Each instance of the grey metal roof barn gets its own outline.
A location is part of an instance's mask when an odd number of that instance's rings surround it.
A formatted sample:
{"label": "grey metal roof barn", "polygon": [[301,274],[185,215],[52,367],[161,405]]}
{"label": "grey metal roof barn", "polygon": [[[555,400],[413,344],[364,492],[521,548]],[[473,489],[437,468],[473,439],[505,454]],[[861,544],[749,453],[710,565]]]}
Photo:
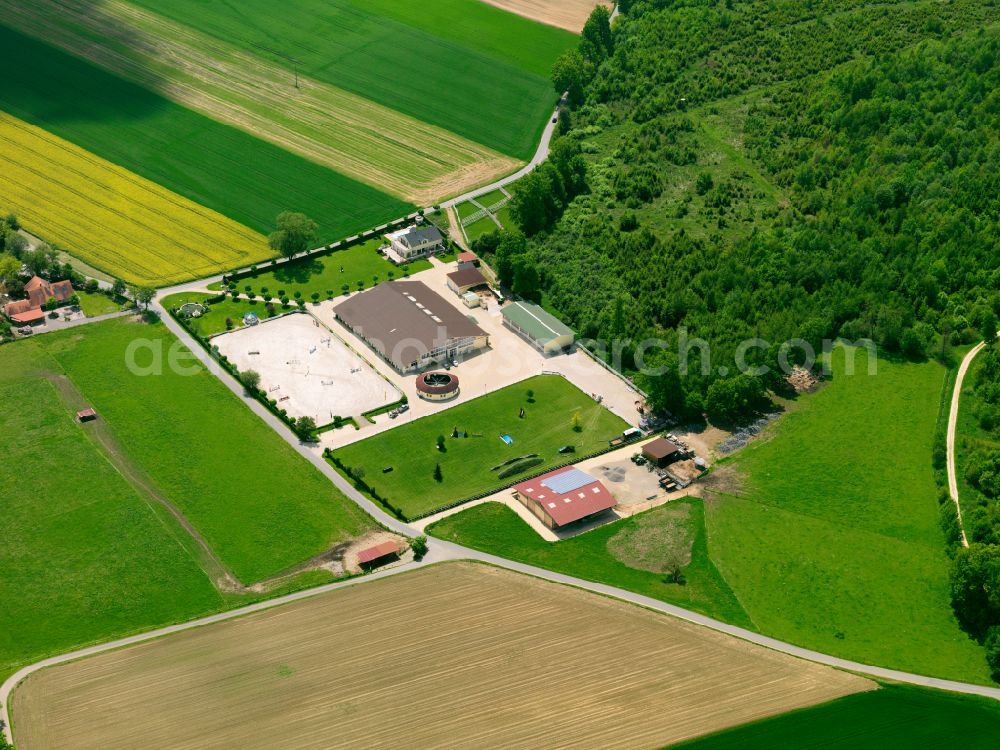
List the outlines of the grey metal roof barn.
{"label": "grey metal roof barn", "polygon": [[514,302],[504,307],[501,311],[505,324],[527,339],[544,352],[549,352],[571,346],[575,337],[574,331],[539,306],[525,302]]}

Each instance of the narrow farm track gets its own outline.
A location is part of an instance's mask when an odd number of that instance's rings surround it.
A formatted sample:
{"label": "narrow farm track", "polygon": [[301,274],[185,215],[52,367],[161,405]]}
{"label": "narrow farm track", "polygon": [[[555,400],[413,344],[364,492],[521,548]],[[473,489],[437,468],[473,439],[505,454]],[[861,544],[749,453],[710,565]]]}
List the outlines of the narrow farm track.
{"label": "narrow farm track", "polygon": [[968,548],[969,544],[964,527],[958,489],[955,453],[955,444],[958,415],[964,378],[977,354],[984,348],[986,342],[981,342],[967,353],[963,359],[957,372],[951,400],[947,431],[947,472],[950,496],[955,505],[962,545]]}

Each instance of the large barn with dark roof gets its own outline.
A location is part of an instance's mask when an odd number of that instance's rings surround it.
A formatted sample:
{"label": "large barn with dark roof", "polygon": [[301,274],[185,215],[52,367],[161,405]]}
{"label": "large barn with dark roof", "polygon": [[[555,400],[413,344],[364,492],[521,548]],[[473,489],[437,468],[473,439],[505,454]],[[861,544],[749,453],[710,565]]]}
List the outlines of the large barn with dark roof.
{"label": "large barn with dark roof", "polygon": [[401,373],[412,372],[470,354],[489,345],[488,333],[420,281],[393,281],[378,285],[364,292],[354,295],[336,306],[333,311],[340,321]]}

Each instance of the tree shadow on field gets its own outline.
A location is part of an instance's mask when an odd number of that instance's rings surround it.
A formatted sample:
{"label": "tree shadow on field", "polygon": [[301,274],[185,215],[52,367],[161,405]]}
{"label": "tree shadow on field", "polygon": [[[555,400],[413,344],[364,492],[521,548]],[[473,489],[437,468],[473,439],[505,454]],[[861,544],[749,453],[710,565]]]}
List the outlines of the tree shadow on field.
{"label": "tree shadow on field", "polygon": [[310,257],[284,264],[274,269],[273,273],[275,280],[282,283],[297,284],[307,284],[313,277],[322,273],[325,265],[317,258]]}
{"label": "tree shadow on field", "polygon": [[[118,123],[145,119],[171,104],[156,92],[161,88],[164,80],[149,68],[141,70],[146,83],[142,86],[127,81],[84,59],[71,55],[61,47],[48,44],[7,25],[0,25],[0,70],[4,71],[3,85],[0,89],[0,108],[20,118],[43,126],[61,123],[99,122]],[[98,0],[93,2],[77,2],[74,7],[96,23],[114,30],[115,39],[140,47],[148,44],[145,33],[125,26],[119,19],[105,15]],[[14,0],[0,0],[0,12],[5,12],[5,6]],[[7,24],[18,23],[11,18],[4,18]],[[44,30],[38,29],[38,37],[44,37]],[[25,21],[35,30],[35,22]]]}

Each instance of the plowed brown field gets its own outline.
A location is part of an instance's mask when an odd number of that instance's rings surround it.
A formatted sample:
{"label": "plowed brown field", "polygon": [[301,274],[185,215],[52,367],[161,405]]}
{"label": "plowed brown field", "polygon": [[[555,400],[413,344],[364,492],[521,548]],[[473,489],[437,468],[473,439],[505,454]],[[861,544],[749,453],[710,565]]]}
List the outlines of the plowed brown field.
{"label": "plowed brown field", "polygon": [[868,680],[802,661],[610,599],[486,566],[453,562],[363,585],[38,672],[28,677],[12,697],[15,736],[20,750],[85,749],[320,748],[395,747],[444,748],[657,748],[676,741],[875,687]]}

